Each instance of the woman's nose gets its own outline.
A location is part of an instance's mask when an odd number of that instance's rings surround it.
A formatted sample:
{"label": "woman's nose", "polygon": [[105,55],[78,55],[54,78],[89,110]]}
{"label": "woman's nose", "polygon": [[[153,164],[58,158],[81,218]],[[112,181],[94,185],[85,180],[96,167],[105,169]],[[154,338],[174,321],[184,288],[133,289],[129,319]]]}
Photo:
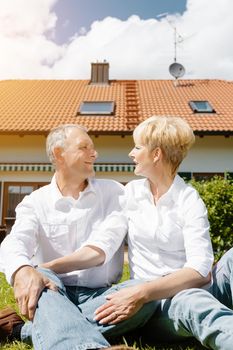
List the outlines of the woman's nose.
{"label": "woman's nose", "polygon": [[134,157],[133,152],[133,148],[128,155],[129,157],[133,159]]}

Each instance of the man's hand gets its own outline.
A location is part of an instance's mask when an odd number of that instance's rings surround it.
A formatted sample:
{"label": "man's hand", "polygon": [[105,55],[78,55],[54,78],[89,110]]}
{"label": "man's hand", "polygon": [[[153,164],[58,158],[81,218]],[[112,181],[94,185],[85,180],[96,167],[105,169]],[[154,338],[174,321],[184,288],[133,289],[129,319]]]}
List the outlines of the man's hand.
{"label": "man's hand", "polygon": [[138,286],[136,286],[125,288],[115,293],[106,296],[107,302],[95,311],[95,320],[102,324],[116,324],[124,320],[129,318],[135,314],[139,311],[144,304],[143,290],[139,284]]}
{"label": "man's hand", "polygon": [[30,320],[32,320],[34,316],[35,311],[39,297],[44,288],[47,288],[52,290],[57,291],[57,287],[53,282],[30,266],[24,266],[17,270],[14,276],[14,291],[15,297],[19,307],[21,314]]}

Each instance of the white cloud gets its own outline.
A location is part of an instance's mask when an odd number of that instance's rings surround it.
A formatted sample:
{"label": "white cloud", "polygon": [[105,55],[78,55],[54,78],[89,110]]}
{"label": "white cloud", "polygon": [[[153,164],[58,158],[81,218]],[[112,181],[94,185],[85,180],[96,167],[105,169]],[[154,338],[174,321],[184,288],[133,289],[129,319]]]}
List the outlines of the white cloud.
{"label": "white cloud", "polygon": [[110,77],[114,79],[164,79],[171,78],[168,72],[169,65],[173,62],[174,54],[174,34],[172,26],[176,27],[178,32],[184,40],[177,47],[177,61],[182,63],[186,69],[186,78],[216,78],[233,80],[233,48],[231,36],[233,32],[233,22],[231,16],[233,12],[233,0],[187,0],[187,9],[183,15],[176,14],[170,15],[165,14],[157,19],[142,20],[137,16],[132,15],[126,22],[116,18],[108,17],[101,21],[95,21],[87,33],[84,29],[77,33],[64,45],[57,45],[53,40],[51,34],[56,30],[56,16],[53,12],[53,6],[56,0],[0,0],[0,79],[32,78],[75,79],[88,79],[90,75],[90,63],[106,59],[110,64]]}
{"label": "white cloud", "polygon": [[0,31],[2,35],[11,37],[13,38],[19,36],[29,36],[37,34],[43,34],[44,32],[53,28],[55,24],[56,20],[56,14],[50,13],[50,9],[56,1],[54,0],[14,0],[10,1],[4,0],[0,0]]}
{"label": "white cloud", "polygon": [[52,71],[51,66],[56,60],[60,58],[64,51],[64,47],[56,45],[52,40],[48,38],[53,36],[53,32],[56,24],[56,15],[50,11],[56,0],[53,0],[1,0],[0,5],[0,79],[41,78],[48,78],[52,76]]}
{"label": "white cloud", "polygon": [[79,34],[81,35],[85,35],[87,33],[87,29],[83,26],[79,29]]}

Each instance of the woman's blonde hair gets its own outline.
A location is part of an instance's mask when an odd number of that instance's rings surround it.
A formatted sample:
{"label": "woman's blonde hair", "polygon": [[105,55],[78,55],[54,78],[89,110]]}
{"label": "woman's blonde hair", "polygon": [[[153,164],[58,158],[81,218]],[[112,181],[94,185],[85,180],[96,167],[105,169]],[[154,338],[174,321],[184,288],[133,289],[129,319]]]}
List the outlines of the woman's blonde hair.
{"label": "woman's blonde hair", "polygon": [[172,173],[176,172],[180,164],[185,157],[188,151],[195,141],[195,137],[193,132],[191,128],[187,122],[183,119],[179,117],[167,116],[152,116],[138,125],[135,129],[133,135],[135,139],[145,146],[151,151],[158,147],[161,149],[163,156],[165,160],[171,167]]}

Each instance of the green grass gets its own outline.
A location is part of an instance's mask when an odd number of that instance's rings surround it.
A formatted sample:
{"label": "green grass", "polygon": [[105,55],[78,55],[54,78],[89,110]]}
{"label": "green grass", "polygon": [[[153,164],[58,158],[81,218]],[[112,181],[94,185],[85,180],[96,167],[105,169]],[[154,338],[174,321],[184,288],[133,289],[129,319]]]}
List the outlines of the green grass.
{"label": "green grass", "polygon": [[[195,342],[187,344],[180,345],[174,344],[176,345],[166,345],[158,346],[160,345],[153,346],[141,343],[140,337],[131,335],[124,338],[120,338],[115,341],[119,344],[121,343],[125,343],[132,346],[136,349],[153,350],[198,350],[205,349],[200,344]],[[0,272],[0,309],[8,305],[12,306],[18,313],[18,308],[16,303],[14,299],[13,290],[6,281],[4,275]],[[15,342],[13,343],[0,344],[0,349],[5,350],[32,350],[33,348],[21,342]],[[125,266],[123,274],[121,281],[127,280],[129,277],[129,272],[128,265]]]}
{"label": "green grass", "polygon": [[125,281],[129,279],[130,279],[129,265],[128,264],[124,264],[124,267],[122,277],[120,281],[120,282]]}
{"label": "green grass", "polygon": [[[18,308],[14,298],[13,290],[12,289],[6,281],[5,277],[1,272],[0,275],[0,309],[1,309],[6,306],[12,306],[18,313]],[[26,344],[19,342],[13,342],[15,343],[4,344],[0,344],[0,349],[5,350],[27,350],[32,349],[31,347],[26,345]]]}

